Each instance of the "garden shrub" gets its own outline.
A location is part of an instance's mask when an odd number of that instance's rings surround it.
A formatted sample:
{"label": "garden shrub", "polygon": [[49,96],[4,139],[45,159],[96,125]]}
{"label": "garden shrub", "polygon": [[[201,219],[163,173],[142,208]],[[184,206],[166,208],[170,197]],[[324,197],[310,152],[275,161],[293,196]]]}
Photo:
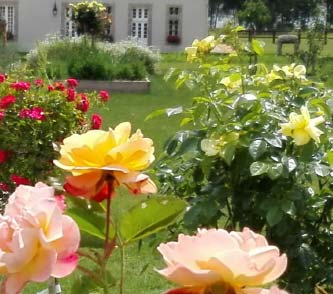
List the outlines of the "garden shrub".
{"label": "garden shrub", "polygon": [[96,127],[96,123],[91,126],[87,114],[90,103],[95,103],[97,96],[92,93],[89,98],[86,94],[76,92],[77,81],[69,78],[66,83],[56,82],[50,84],[41,80],[16,80],[14,76],[7,76],[0,74],[0,166],[1,170],[0,177],[0,196],[5,198],[19,184],[35,183],[55,175],[52,161],[56,155],[54,147],[67,136],[73,133]]}
{"label": "garden shrub", "polygon": [[[89,79],[112,80],[117,79],[142,80],[146,78],[148,74],[153,74],[155,64],[159,58],[158,54],[143,46],[139,46],[132,42],[124,42],[117,44],[111,44],[102,42],[97,43],[95,47],[90,47],[84,38],[68,39],[59,39],[55,37],[47,40],[38,44],[37,48],[31,51],[27,56],[28,69],[32,70],[35,75],[51,75],[51,77],[58,79],[63,79],[68,76],[72,76],[79,79]],[[126,73],[130,74],[127,77]]]}
{"label": "garden shrub", "polygon": [[184,85],[198,92],[191,107],[184,109],[180,106],[166,110],[168,115],[183,113],[182,125],[190,124],[189,130],[180,131],[167,141],[165,148],[165,156],[157,163],[156,172],[161,184],[161,193],[172,193],[189,201],[190,205],[184,217],[184,224],[190,231],[199,227],[214,227],[221,226],[232,230],[246,226],[266,235],[270,242],[279,246],[289,257],[288,271],[283,280],[284,284],[291,293],[313,293],[316,286],[333,287],[333,224],[332,220],[333,200],[332,172],[333,164],[332,118],[333,110],[333,91],[306,78],[305,66],[293,64],[269,69],[263,64],[255,64],[256,70],[236,61],[244,55],[244,48],[252,54],[263,55],[263,49],[258,41],[254,40],[250,46],[243,46],[237,39],[238,28],[228,40],[235,40],[234,47],[238,53],[210,62],[200,48],[209,48],[206,39],[187,49],[188,59],[198,63],[197,69],[181,71],[174,69],[167,73],[166,78],[176,77],[176,87]]}

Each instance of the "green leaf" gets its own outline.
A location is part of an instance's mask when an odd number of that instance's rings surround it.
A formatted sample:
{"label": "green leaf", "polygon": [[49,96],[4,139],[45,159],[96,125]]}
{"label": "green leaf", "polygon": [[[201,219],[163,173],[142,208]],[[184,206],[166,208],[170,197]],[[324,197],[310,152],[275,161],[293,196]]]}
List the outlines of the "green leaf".
{"label": "green leaf", "polygon": [[331,167],[333,166],[333,151],[329,150],[326,152],[326,158],[328,162]]}
{"label": "green leaf", "polygon": [[281,175],[283,171],[283,165],[280,163],[275,163],[277,164],[272,164],[268,171],[268,175],[270,178],[270,179],[274,180],[281,176]]}
{"label": "green leaf", "polygon": [[256,140],[252,142],[249,147],[249,152],[252,157],[256,160],[257,159],[262,155],[264,154],[267,148],[267,144],[265,141],[261,140]]}
{"label": "green leaf", "polygon": [[296,208],[293,202],[294,201],[287,200],[283,200],[281,204],[281,209],[287,214],[293,216],[295,214]]}
{"label": "green leaf", "polygon": [[269,210],[266,215],[266,219],[269,225],[272,227],[277,224],[282,220],[283,216],[283,212],[280,208],[275,206],[270,209]]}
{"label": "green leaf", "polygon": [[266,135],[264,138],[267,143],[273,146],[278,148],[282,148],[282,140],[278,137],[274,135]]}
{"label": "green leaf", "polygon": [[329,175],[330,173],[330,167],[327,166],[322,164],[316,163],[315,162],[314,169],[315,173],[319,176],[324,177]]}
{"label": "green leaf", "polygon": [[262,162],[256,161],[258,162],[253,162],[250,167],[250,172],[252,176],[257,176],[262,174],[267,173],[270,167],[269,164]]}
{"label": "green leaf", "polygon": [[173,76],[176,70],[175,68],[170,68],[166,73],[164,76],[164,80],[167,81]]}
{"label": "green leaf", "polygon": [[236,145],[234,142],[233,142],[226,144],[223,148],[223,149],[221,153],[222,157],[229,166],[230,166],[233,160],[235,155]]}
{"label": "green leaf", "polygon": [[282,160],[283,165],[287,168],[288,172],[290,172],[297,168],[297,164],[295,160],[296,159],[294,159],[290,157],[283,157]]}
{"label": "green leaf", "polygon": [[119,229],[120,235],[124,244],[128,244],[130,242],[141,239],[158,231],[174,223],[177,219],[184,211],[187,203],[177,198],[161,196],[155,196],[138,204],[122,215],[119,220]]}
{"label": "green leaf", "polygon": [[104,228],[105,226],[105,220],[102,216],[87,209],[86,210],[79,207],[72,207],[72,208],[67,209],[66,214],[72,217],[78,225],[81,231],[88,233],[88,234],[98,238],[104,240],[105,236]]}
{"label": "green leaf", "polygon": [[147,121],[151,119],[162,115],[166,113],[166,109],[164,108],[162,109],[158,109],[152,112],[148,115],[146,117],[144,120],[145,121]]}
{"label": "green leaf", "polygon": [[260,56],[264,54],[264,43],[259,41],[255,39],[253,39],[252,42],[252,48],[255,53]]}
{"label": "green leaf", "polygon": [[166,113],[168,117],[179,114],[183,112],[183,107],[181,106],[177,106],[179,107],[172,108],[168,108],[165,110],[165,114]]}

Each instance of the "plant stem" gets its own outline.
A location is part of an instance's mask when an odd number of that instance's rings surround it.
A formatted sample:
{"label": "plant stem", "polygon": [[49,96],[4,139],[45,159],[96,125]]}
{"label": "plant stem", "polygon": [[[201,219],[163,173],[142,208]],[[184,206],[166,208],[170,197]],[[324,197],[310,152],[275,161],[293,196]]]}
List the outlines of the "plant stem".
{"label": "plant stem", "polygon": [[109,237],[110,225],[110,221],[111,203],[111,194],[110,197],[107,198],[107,203],[106,220],[106,232],[105,236],[104,251],[104,258],[108,259],[106,258],[110,257],[105,255],[107,255],[107,253],[109,245]]}
{"label": "plant stem", "polygon": [[121,253],[121,272],[119,288],[119,293],[122,294],[124,293],[124,284],[125,268],[125,247],[122,243],[121,249],[120,247]]}

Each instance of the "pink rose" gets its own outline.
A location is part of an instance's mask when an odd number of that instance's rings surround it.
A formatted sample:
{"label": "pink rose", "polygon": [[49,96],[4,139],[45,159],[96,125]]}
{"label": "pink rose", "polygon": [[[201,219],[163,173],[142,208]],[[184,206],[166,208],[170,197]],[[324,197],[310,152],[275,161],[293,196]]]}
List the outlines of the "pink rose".
{"label": "pink rose", "polygon": [[80,95],[79,93],[80,100],[77,104],[76,108],[79,110],[81,110],[83,112],[87,112],[89,108],[89,101],[86,95],[82,93]]}
{"label": "pink rose", "polygon": [[16,97],[12,95],[8,95],[3,97],[0,99],[0,108],[5,109],[12,104],[14,104],[16,101]]}
{"label": "pink rose", "polygon": [[4,294],[16,294],[21,292],[25,284],[30,281],[37,282],[44,282],[51,277],[61,278],[66,276],[73,272],[78,263],[78,257],[76,253],[78,249],[80,238],[79,229],[76,223],[68,216],[63,215],[54,197],[54,189],[42,183],[38,183],[35,187],[27,186],[19,186],[10,197],[3,216],[0,217],[0,271],[6,275],[0,292]]}
{"label": "pink rose", "polygon": [[188,236],[181,234],[178,237],[178,242],[171,242],[159,245],[158,249],[167,264],[167,268],[157,271],[168,279],[182,286],[181,288],[167,292],[168,294],[185,293],[197,294],[204,293],[210,293],[217,289],[223,289],[222,293],[253,294],[284,294],[286,292],[274,287],[269,290],[260,287],[263,285],[272,282],[281,276],[286,269],[287,263],[287,258],[285,254],[280,255],[280,251],[277,247],[268,245],[266,238],[256,233],[245,227],[242,232],[233,232],[229,233],[221,229],[200,229],[197,235],[193,236]]}
{"label": "pink rose", "polygon": [[48,85],[48,91],[50,92],[55,90],[55,87],[52,85]]}
{"label": "pink rose", "polygon": [[26,108],[21,110],[19,114],[19,117],[22,118],[28,118],[36,120],[44,121],[46,118],[45,114],[42,108],[40,107],[34,107],[30,109],[28,109]]}
{"label": "pink rose", "polygon": [[5,115],[4,111],[0,111],[0,123],[2,121]]}
{"label": "pink rose", "polygon": [[0,83],[2,83],[6,80],[6,76],[4,74],[0,74]]}
{"label": "pink rose", "polygon": [[100,128],[102,124],[102,119],[100,115],[98,114],[93,114],[91,118],[91,129],[100,129]]}
{"label": "pink rose", "polygon": [[31,86],[29,82],[20,81],[18,82],[13,83],[9,86],[12,88],[13,88],[18,91],[25,91],[29,90]]}
{"label": "pink rose", "polygon": [[30,180],[24,177],[19,176],[15,174],[12,174],[10,178],[13,183],[18,186],[21,185],[28,185],[30,184]]}
{"label": "pink rose", "polygon": [[58,206],[62,212],[63,213],[66,209],[67,208],[65,200],[65,196],[61,194],[57,195],[55,195],[55,199],[57,203]]}
{"label": "pink rose", "polygon": [[0,164],[1,164],[7,160],[8,156],[8,151],[4,150],[0,150]]}
{"label": "pink rose", "polygon": [[66,80],[67,83],[70,88],[74,88],[78,86],[78,82],[77,80],[73,78],[70,78]]}
{"label": "pink rose", "polygon": [[109,100],[109,96],[110,97],[108,92],[103,90],[102,89],[99,93],[99,95],[100,99],[104,102],[107,102]]}

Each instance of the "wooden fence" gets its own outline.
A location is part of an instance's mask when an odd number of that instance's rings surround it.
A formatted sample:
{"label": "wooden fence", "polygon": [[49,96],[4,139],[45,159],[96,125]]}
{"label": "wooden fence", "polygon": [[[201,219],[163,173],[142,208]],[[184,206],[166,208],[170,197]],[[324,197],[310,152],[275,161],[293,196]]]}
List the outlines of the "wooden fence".
{"label": "wooden fence", "polygon": [[[242,37],[248,38],[249,42],[250,41],[254,38],[271,39],[273,44],[275,44],[275,42],[278,36],[283,35],[289,35],[287,34],[293,35],[297,35],[299,43],[300,45],[302,38],[304,38],[303,32],[304,33],[306,32],[304,31],[302,32],[301,30],[293,31],[281,31],[275,30],[259,31],[248,29],[250,30],[246,30],[239,33],[239,36]],[[333,35],[329,37],[329,33],[333,32],[332,30],[325,30],[324,37],[324,42],[326,46],[328,39],[332,39],[333,41]]]}

